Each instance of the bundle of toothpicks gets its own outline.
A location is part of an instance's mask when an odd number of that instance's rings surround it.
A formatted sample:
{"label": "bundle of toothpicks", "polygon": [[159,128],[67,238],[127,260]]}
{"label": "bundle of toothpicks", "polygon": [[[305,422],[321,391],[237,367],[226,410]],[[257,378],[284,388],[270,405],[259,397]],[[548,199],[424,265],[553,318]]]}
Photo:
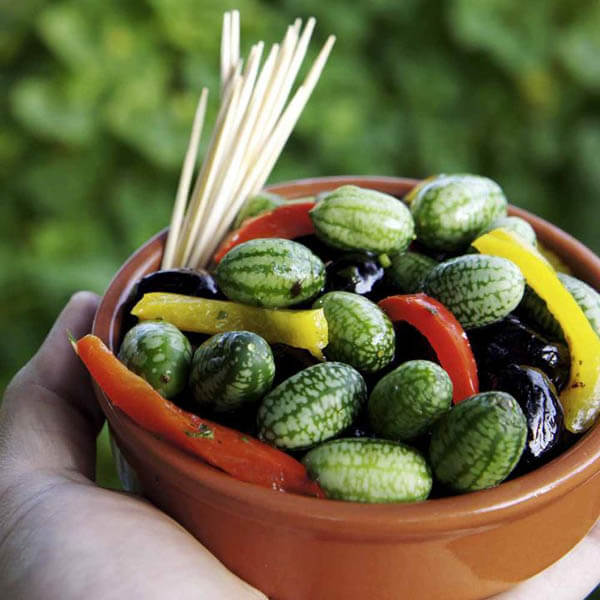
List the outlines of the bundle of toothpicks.
{"label": "bundle of toothpicks", "polygon": [[281,43],[273,44],[261,66],[264,45],[261,41],[252,46],[245,64],[240,56],[240,20],[238,10],[224,14],[221,47],[221,91],[220,105],[211,138],[191,191],[209,91],[203,87],[196,112],[180,178],[161,268],[202,268],[208,264],[220,241],[231,226],[244,201],[259,192],[265,184],[321,74],[335,40],[335,36],[329,36],[305,78],[288,102],[296,78],[305,56],[315,25],[315,19],[310,17],[303,28],[300,18],[289,26]]}

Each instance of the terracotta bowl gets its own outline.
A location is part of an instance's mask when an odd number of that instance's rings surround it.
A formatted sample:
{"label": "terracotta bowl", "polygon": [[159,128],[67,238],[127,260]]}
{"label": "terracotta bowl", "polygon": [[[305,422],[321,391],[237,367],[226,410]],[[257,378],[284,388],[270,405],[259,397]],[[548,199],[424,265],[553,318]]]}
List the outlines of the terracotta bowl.
{"label": "terracotta bowl", "polygon": [[[317,499],[280,493],[238,481],[163,442],[138,427],[97,391],[98,399],[106,415],[119,450],[138,478],[142,493],[191,532],[231,570],[276,600],[424,598],[428,600],[481,599],[506,589],[544,569],[572,548],[591,528],[600,514],[600,422],[570,449],[544,467],[488,490],[413,504],[369,505]],[[144,244],[124,265],[110,285],[99,308],[93,331],[114,349],[122,334],[123,304],[137,278],[159,267],[165,236],[164,231]],[[600,259],[576,240],[545,221],[513,207],[510,212],[528,219],[541,241],[556,252],[578,276],[600,289]],[[402,196],[415,184],[415,180],[377,177],[340,177],[304,180],[273,186],[272,191],[291,197],[311,195],[348,182]]]}

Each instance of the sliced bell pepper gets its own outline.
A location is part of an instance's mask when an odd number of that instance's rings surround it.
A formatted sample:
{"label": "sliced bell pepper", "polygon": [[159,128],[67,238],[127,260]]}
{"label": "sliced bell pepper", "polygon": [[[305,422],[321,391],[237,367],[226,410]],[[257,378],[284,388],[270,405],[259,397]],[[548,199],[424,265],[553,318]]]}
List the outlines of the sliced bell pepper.
{"label": "sliced bell pepper", "polygon": [[453,384],[453,400],[455,404],[478,392],[478,379],[476,362],[471,349],[469,341],[461,325],[451,312],[441,303],[423,293],[390,296],[380,301],[379,305],[392,321],[404,321],[413,326],[426,337],[436,354],[442,367],[446,370]]}
{"label": "sliced bell pepper", "polygon": [[539,253],[551,264],[555,271],[559,271],[568,274],[572,274],[572,271],[569,267],[555,252],[548,248],[538,241],[536,244],[536,247]]}
{"label": "sliced bell pepper", "polygon": [[591,427],[600,413],[600,341],[582,310],[560,281],[550,263],[533,248],[523,242],[506,230],[496,229],[476,239],[473,244],[480,252],[509,259],[520,268],[528,283],[533,289],[546,303],[549,310],[561,326],[570,351],[571,361],[570,379],[559,397],[563,408],[566,428],[575,433],[580,433]]}
{"label": "sliced bell pepper", "polygon": [[73,341],[73,346],[94,379],[111,401],[141,427],[179,448],[202,459],[239,480],[278,490],[320,497],[324,495],[318,484],[311,480],[302,464],[287,454],[245,434],[201,418],[178,407],[155,391],[149,383],[126,368],[105,345],[99,337],[87,335],[78,341]]}
{"label": "sliced bell pepper", "polygon": [[292,239],[314,233],[314,227],[308,213],[315,205],[315,201],[305,201],[303,202],[290,202],[277,207],[270,211],[253,218],[246,219],[239,228],[230,234],[220,245],[213,258],[215,262],[219,263],[226,253],[234,247],[249,240],[261,238],[276,238]]}
{"label": "sliced bell pepper", "polygon": [[323,309],[293,310],[259,308],[232,302],[207,299],[170,293],[156,292],[145,294],[130,312],[141,320],[162,319],[185,331],[213,334],[226,331],[247,330],[257,333],[270,343],[282,343],[307,350],[318,359],[324,360],[322,350],[328,343],[328,328]]}

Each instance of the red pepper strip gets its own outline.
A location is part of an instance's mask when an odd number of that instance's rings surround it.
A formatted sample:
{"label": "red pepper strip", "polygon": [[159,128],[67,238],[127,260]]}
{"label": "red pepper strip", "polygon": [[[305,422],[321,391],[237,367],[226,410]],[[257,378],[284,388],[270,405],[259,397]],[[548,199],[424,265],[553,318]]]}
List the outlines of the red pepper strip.
{"label": "red pepper strip", "polygon": [[446,370],[453,384],[453,400],[455,404],[472,395],[478,393],[478,385],[477,366],[467,337],[461,325],[450,311],[441,303],[423,293],[391,296],[380,301],[379,305],[392,321],[405,321],[416,328],[426,337],[436,354],[442,367]]}
{"label": "red pepper strip", "polygon": [[304,202],[295,202],[281,205],[270,211],[244,221],[240,228],[230,234],[221,244],[213,257],[215,262],[219,263],[226,253],[234,247],[249,240],[260,238],[276,238],[292,239],[314,233],[314,227],[308,212],[315,206],[314,200]]}
{"label": "red pepper strip", "polygon": [[239,480],[282,491],[324,497],[321,488],[309,478],[305,468],[301,463],[283,452],[242,433],[201,418],[181,409],[158,393],[142,378],[127,369],[104,344],[97,336],[87,335],[77,342],[73,342],[76,351],[94,379],[114,404],[140,426],[183,450],[200,457],[210,464],[223,470]]}

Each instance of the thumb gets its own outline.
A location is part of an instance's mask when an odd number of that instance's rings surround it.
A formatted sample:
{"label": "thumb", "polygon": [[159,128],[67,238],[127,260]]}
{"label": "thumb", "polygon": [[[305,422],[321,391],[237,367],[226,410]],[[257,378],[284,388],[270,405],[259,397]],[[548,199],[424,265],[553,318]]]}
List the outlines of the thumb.
{"label": "thumb", "polygon": [[20,371],[7,388],[0,412],[0,467],[11,466],[21,472],[40,469],[76,471],[91,479],[94,475],[95,457],[95,439],[103,421],[101,413],[93,394],[88,375],[73,351],[67,337],[68,329],[78,338],[90,331],[98,300],[97,295],[87,292],[79,292],[73,296],[61,313],[38,352]]}

